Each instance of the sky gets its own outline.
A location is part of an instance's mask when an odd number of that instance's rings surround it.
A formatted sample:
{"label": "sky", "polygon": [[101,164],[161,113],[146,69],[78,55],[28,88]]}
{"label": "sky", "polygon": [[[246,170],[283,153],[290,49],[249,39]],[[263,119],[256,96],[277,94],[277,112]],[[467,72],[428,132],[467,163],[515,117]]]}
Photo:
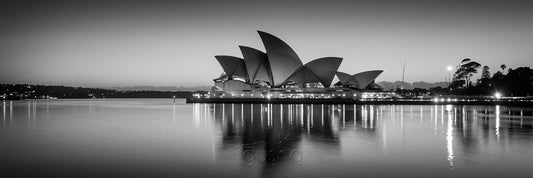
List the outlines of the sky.
{"label": "sky", "polygon": [[385,70],[375,81],[399,81],[402,77],[402,66],[406,63],[405,82],[425,81],[430,82],[444,81],[448,76],[447,66],[457,66],[463,58],[468,58],[490,67],[492,73],[498,71],[501,64],[506,64],[509,69],[524,66],[533,67],[533,1],[471,1],[463,0],[435,1],[431,0],[415,1],[355,1],[269,1],[49,1],[17,1],[0,1],[0,83],[22,83],[92,87],[114,87],[143,85],[166,86],[188,86],[209,85],[223,72],[214,55],[230,55],[242,57],[238,45],[244,45],[265,51],[256,30],[268,32],[280,38],[290,45],[305,63],[318,58],[331,56],[344,58],[339,71],[353,74],[361,71],[379,69]]}

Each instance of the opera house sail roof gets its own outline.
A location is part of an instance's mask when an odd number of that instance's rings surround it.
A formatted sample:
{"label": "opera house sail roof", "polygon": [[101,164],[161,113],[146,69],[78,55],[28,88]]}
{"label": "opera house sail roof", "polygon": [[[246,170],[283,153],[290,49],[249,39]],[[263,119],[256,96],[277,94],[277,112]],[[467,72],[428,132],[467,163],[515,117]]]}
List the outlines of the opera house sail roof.
{"label": "opera house sail roof", "polygon": [[245,78],[248,82],[248,74],[245,65],[244,60],[240,58],[231,56],[215,56],[215,57],[221,65],[225,72],[227,77],[232,78],[235,76],[239,76]]}
{"label": "opera house sail roof", "polygon": [[278,87],[284,83],[291,75],[296,70],[303,65],[300,59],[293,49],[280,39],[270,34],[258,30],[258,32],[264,44],[272,72],[273,81],[272,85],[275,87]]}
{"label": "opera house sail roof", "polygon": [[383,71],[384,70],[370,70],[372,71],[367,71],[358,73],[353,75],[353,79],[354,77],[357,81],[359,85],[359,89],[363,89],[365,88],[380,75]]}
{"label": "opera house sail roof", "polygon": [[342,72],[337,72],[336,74],[340,81],[339,80],[340,85],[345,86],[354,86],[359,89],[364,89],[370,85],[383,71],[384,70],[369,70],[371,71],[366,71],[362,72],[352,75]]}
{"label": "opera house sail roof", "polygon": [[339,79],[339,83],[342,85],[347,86],[354,86],[358,87],[359,86],[357,81],[354,77],[349,74],[342,72],[337,72],[336,74]]}
{"label": "opera house sail roof", "polygon": [[258,31],[260,37],[265,47],[265,52],[246,46],[239,46],[241,52],[244,58],[222,55],[215,56],[225,72],[215,82],[221,82],[232,81],[231,84],[234,87],[251,89],[253,86],[258,84],[265,85],[269,88],[278,88],[290,85],[304,87],[309,83],[320,84],[319,87],[329,88],[336,75],[339,80],[338,85],[360,89],[364,89],[368,86],[373,84],[373,81],[384,71],[380,70],[375,70],[363,72],[352,75],[337,71],[340,66],[343,59],[338,57],[325,57],[313,60],[305,64],[301,60],[294,50],[286,43],[280,39],[266,32]]}
{"label": "opera house sail roof", "polygon": [[263,52],[256,49],[244,46],[239,46],[244,58],[245,62],[246,70],[248,71],[250,82],[254,84],[255,80],[260,80],[272,83],[273,80],[272,77],[271,69],[269,61],[267,56],[268,55]]}
{"label": "opera house sail roof", "polygon": [[316,59],[302,66],[295,71],[288,80],[291,80],[297,83],[303,84],[306,83],[320,82],[324,87],[329,87],[341,62],[342,62],[342,58],[334,57],[326,57],[324,58]]}

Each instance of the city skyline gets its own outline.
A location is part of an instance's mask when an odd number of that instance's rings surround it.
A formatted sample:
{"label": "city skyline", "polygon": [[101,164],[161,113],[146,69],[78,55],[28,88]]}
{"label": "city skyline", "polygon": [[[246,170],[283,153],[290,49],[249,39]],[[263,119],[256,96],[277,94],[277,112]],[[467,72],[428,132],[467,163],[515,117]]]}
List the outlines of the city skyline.
{"label": "city skyline", "polygon": [[409,1],[399,2],[395,1],[365,2],[360,1],[332,2],[307,1],[295,2],[251,2],[247,1],[215,2],[183,2],[167,1],[145,2],[135,1],[89,2],[50,1],[45,2],[2,2],[0,13],[1,24],[4,28],[0,29],[0,83],[24,83],[97,87],[116,87],[145,85],[164,86],[184,86],[188,87],[212,85],[212,80],[224,72],[213,56],[221,54],[242,57],[238,45],[244,45],[265,51],[260,40],[256,36],[255,30],[266,31],[282,38],[298,53],[304,63],[326,56],[343,57],[343,64],[338,71],[353,72],[380,69],[386,71],[375,81],[400,81],[402,77],[402,66],[406,62],[405,82],[425,81],[430,82],[444,81],[448,76],[447,66],[457,66],[463,58],[470,58],[491,68],[491,74],[499,70],[500,64],[506,64],[508,68],[531,67],[533,55],[530,50],[533,46],[533,24],[529,23],[533,13],[529,9],[531,2],[514,1],[508,2],[476,1]]}

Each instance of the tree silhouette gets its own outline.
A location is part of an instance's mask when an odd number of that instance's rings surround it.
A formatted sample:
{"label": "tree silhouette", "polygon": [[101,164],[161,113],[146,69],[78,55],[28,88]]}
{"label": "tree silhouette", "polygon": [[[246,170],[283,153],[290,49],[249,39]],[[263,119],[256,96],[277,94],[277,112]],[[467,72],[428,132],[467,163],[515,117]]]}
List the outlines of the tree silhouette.
{"label": "tree silhouette", "polygon": [[473,74],[477,73],[478,68],[482,66],[479,63],[472,60],[468,58],[461,60],[461,65],[459,65],[456,72],[455,71],[455,76],[457,80],[463,80],[466,88],[467,87],[468,87],[470,82],[470,78],[474,75]]}
{"label": "tree silhouette", "polygon": [[491,69],[487,66],[484,66],[482,69],[482,73],[481,78],[490,78],[491,76],[489,69]]}
{"label": "tree silhouette", "polygon": [[505,64],[501,64],[500,67],[502,70],[502,74],[506,68],[507,68]]}
{"label": "tree silhouette", "polygon": [[489,69],[491,69],[487,66],[484,66],[482,69],[481,77],[482,78],[478,79],[478,85],[481,84],[485,84],[490,80],[491,76]]}

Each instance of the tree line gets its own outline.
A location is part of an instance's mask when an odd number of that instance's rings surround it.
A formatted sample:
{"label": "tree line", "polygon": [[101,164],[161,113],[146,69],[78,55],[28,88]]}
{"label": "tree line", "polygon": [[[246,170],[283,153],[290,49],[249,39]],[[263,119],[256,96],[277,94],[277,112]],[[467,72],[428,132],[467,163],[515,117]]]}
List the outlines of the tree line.
{"label": "tree line", "polygon": [[0,100],[2,98],[11,100],[24,99],[36,99],[59,98],[174,98],[172,97],[181,98],[191,98],[193,92],[187,91],[119,91],[110,89],[92,88],[73,87],[65,86],[51,86],[39,85],[17,84],[0,84]]}
{"label": "tree line", "polygon": [[[505,96],[533,96],[533,70],[528,67],[519,67],[514,69],[510,68],[506,71],[507,67],[504,63],[500,65],[500,70],[491,75],[489,66],[483,66],[479,63],[471,59],[467,58],[462,60],[459,66],[457,66],[454,75],[453,80],[448,87],[450,94],[463,95],[492,95],[497,92]],[[476,81],[472,81],[471,78],[477,73],[480,68],[481,70],[481,77]]]}
{"label": "tree line", "polygon": [[[482,66],[480,63],[468,58],[462,60],[453,73],[453,78],[447,87],[434,87],[427,89],[420,88],[408,89],[403,89],[397,88],[396,92],[408,97],[415,97],[433,95],[458,95],[481,96],[492,96],[496,93],[499,93],[503,96],[513,97],[514,96],[524,96],[528,97],[533,96],[533,69],[526,67],[508,68],[505,64],[501,64],[498,71],[493,74],[491,74],[489,65]],[[481,69],[481,77],[476,81],[472,81],[472,79]]]}

